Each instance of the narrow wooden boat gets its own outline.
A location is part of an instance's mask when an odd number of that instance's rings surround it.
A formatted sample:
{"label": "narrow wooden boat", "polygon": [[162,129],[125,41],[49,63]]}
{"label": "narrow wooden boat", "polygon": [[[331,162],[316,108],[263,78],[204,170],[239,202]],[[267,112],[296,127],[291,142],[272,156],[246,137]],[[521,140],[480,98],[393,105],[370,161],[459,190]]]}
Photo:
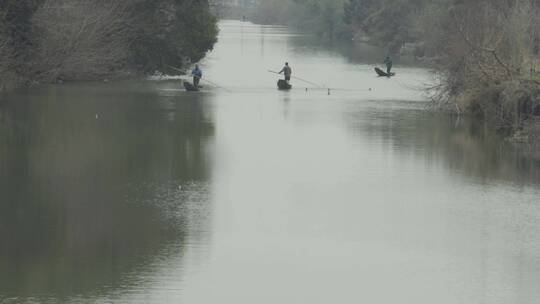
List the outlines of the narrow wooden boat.
{"label": "narrow wooden boat", "polygon": [[290,84],[286,81],[282,79],[280,79],[277,84],[279,90],[288,90],[292,89],[292,85]]}
{"label": "narrow wooden boat", "polygon": [[194,86],[194,85],[187,81],[184,81],[183,83],[184,87],[186,90],[187,91],[193,91],[191,92],[199,91],[199,88]]}
{"label": "narrow wooden boat", "polygon": [[397,75],[393,72],[392,72],[389,74],[384,71],[381,69],[376,67],[375,70],[379,77],[391,77]]}

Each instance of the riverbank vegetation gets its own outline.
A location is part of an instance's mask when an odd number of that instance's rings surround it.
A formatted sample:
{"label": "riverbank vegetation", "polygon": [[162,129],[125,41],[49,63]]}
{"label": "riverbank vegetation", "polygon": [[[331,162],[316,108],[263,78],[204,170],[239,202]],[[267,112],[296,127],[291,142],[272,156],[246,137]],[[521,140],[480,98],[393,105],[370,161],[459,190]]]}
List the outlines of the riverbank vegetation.
{"label": "riverbank vegetation", "polygon": [[332,39],[336,38],[341,39],[347,33],[343,17],[343,9],[347,0],[259,0],[252,11],[247,12],[250,19],[255,22],[261,24],[279,24],[291,26],[306,31],[313,32],[319,36]]}
{"label": "riverbank vegetation", "polygon": [[321,0],[267,0],[259,2],[254,20],[266,23],[280,23],[310,30],[324,37],[361,41],[380,46],[390,55],[410,54],[421,60],[430,62],[437,72],[439,83],[429,90],[436,105],[460,113],[466,113],[492,122],[494,127],[503,131],[515,132],[524,129],[529,122],[536,121],[540,114],[540,75],[536,70],[540,55],[540,0],[482,0],[474,1],[452,0],[345,0],[341,1]]}
{"label": "riverbank vegetation", "polygon": [[11,88],[35,82],[54,82],[70,80],[90,80],[148,73],[158,70],[174,73],[169,66],[180,67],[188,63],[200,60],[216,41],[217,33],[216,19],[209,13],[208,1],[174,0],[118,0],[114,1],[94,0],[5,0],[0,2],[0,88]]}
{"label": "riverbank vegetation", "polygon": [[500,130],[514,132],[522,130],[529,122],[534,122],[540,113],[540,83],[535,78],[536,63],[539,58],[540,36],[538,31],[540,24],[540,2],[531,0],[509,1],[480,0],[471,2],[465,1],[456,2],[445,15],[436,17],[441,33],[433,39],[426,39],[426,44],[436,51],[438,68],[442,77],[440,85],[436,89],[435,101],[442,105],[450,105],[460,113],[468,113],[491,122],[494,127]]}

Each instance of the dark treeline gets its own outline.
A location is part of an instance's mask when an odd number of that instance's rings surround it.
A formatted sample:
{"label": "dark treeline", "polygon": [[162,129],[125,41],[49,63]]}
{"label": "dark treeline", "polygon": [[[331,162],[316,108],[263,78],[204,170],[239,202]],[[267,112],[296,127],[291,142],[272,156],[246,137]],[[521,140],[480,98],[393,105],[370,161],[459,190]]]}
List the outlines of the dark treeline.
{"label": "dark treeline", "polygon": [[169,66],[181,67],[185,63],[198,61],[212,48],[217,36],[216,19],[210,14],[207,0],[8,0],[1,0],[0,5],[0,76],[0,87],[9,88],[32,82],[53,82],[61,80],[85,80],[123,76],[136,73],[149,73],[157,70],[171,72]]}
{"label": "dark treeline", "polygon": [[329,38],[344,37],[346,29],[343,16],[344,14],[344,6],[347,0],[257,0],[255,6],[245,12],[251,20],[257,23],[266,24],[279,24],[292,26],[304,30],[310,31],[320,36]]}
{"label": "dark treeline", "polygon": [[387,53],[397,55],[407,53],[432,62],[440,77],[440,84],[435,86],[431,92],[437,104],[461,113],[469,113],[492,121],[497,129],[516,131],[525,127],[527,121],[536,119],[540,113],[540,76],[536,71],[540,50],[540,0],[327,0],[261,0],[251,17],[257,22],[286,24],[313,31],[321,36],[336,39],[368,41],[385,49]]}

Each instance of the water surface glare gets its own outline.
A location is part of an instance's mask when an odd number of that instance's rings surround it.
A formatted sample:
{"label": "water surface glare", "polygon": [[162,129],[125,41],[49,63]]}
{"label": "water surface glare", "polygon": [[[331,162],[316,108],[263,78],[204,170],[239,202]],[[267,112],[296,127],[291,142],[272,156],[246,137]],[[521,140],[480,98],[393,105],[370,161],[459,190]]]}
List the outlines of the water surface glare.
{"label": "water surface glare", "polygon": [[[221,87],[204,82],[203,93],[183,93],[177,81],[132,81],[109,83],[80,83],[29,89],[0,96],[0,303],[411,303],[419,304],[492,303],[538,303],[540,292],[540,159],[538,152],[510,146],[487,128],[465,119],[425,111],[427,102],[417,88],[429,82],[430,72],[397,59],[395,79],[376,78],[372,68],[384,59],[384,54],[366,46],[348,47],[323,45],[286,28],[223,20],[218,44],[201,65],[207,78]],[[295,75],[332,90],[326,91],[294,79],[292,92],[277,91],[277,77],[267,70],[278,70],[289,60]]]}

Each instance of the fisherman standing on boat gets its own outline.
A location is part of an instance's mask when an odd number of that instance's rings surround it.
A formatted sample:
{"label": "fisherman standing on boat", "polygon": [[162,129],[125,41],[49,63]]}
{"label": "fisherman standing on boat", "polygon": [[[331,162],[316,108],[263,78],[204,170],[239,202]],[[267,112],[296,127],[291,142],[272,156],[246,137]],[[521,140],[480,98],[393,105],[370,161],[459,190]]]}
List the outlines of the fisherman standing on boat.
{"label": "fisherman standing on boat", "polygon": [[389,74],[390,75],[393,64],[392,60],[391,60],[390,56],[387,56],[384,62],[386,64],[387,70],[387,74]]}
{"label": "fisherman standing on boat", "polygon": [[199,86],[200,79],[203,77],[202,71],[197,64],[195,67],[192,71],[191,73],[193,77],[193,84],[197,89]]}
{"label": "fisherman standing on boat", "polygon": [[288,84],[289,82],[292,74],[292,70],[289,65],[288,62],[286,62],[284,67],[283,68],[279,73],[279,74],[283,73],[285,77],[285,81],[286,80]]}

